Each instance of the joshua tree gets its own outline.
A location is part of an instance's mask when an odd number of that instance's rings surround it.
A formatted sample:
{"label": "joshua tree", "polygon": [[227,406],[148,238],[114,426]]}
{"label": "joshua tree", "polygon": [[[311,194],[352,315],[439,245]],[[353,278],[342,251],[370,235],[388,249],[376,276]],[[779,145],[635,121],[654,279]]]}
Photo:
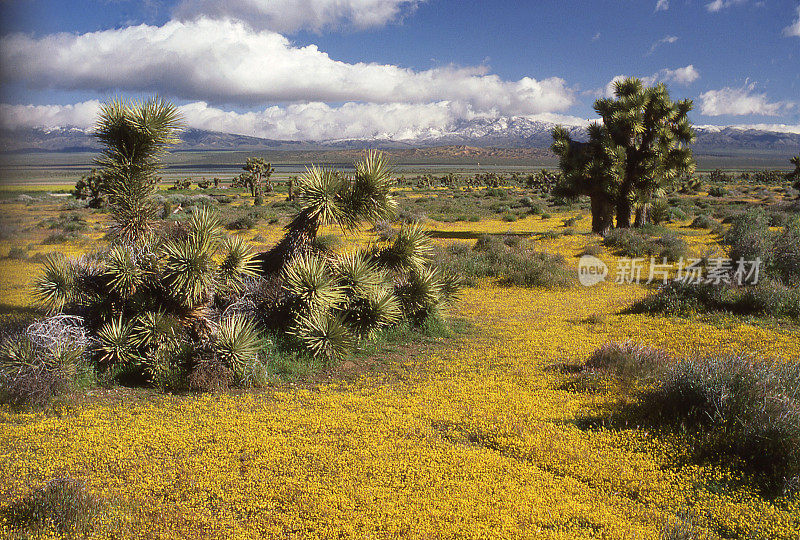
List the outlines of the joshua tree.
{"label": "joshua tree", "polygon": [[293,198],[300,205],[300,210],[285,228],[284,238],[262,258],[264,272],[269,273],[281,270],[294,256],[312,249],[320,227],[327,225],[336,225],[346,232],[354,230],[363,221],[373,223],[393,216],[398,205],[388,192],[392,183],[391,172],[386,158],[380,152],[368,151],[361,162],[357,162],[355,174],[351,177],[334,170],[312,166],[293,183]]}
{"label": "joshua tree", "polygon": [[95,168],[92,168],[91,172],[81,177],[76,184],[73,194],[78,200],[89,199],[88,207],[95,208],[99,208],[103,206],[104,202],[103,197],[106,190],[106,178],[104,174],[100,172]]}
{"label": "joshua tree", "polygon": [[[594,108],[602,118],[603,124],[592,137],[600,137],[596,142],[605,146],[605,154],[619,156],[619,187],[616,199],[617,227],[630,227],[632,210],[638,192],[641,203],[647,204],[652,196],[658,191],[657,186],[673,181],[681,175],[692,172],[695,166],[689,146],[695,136],[687,116],[692,107],[692,100],[671,101],[666,86],[662,84],[647,88],[636,77],[615,82],[614,89],[615,99],[607,98],[596,100]],[[642,224],[646,216],[642,213]]]}
{"label": "joshua tree", "polygon": [[156,173],[161,167],[160,161],[170,146],[178,142],[176,136],[181,126],[180,116],[175,106],[156,97],[140,103],[115,100],[102,107],[94,135],[103,145],[102,156],[95,161],[101,167],[113,223],[113,231],[123,243],[134,243],[143,240],[151,231],[156,211],[151,200],[157,181]]}
{"label": "joshua tree", "polygon": [[270,164],[261,158],[248,158],[243,168],[244,172],[234,179],[234,185],[247,188],[253,197],[262,197],[264,192],[271,192],[273,189],[270,178],[274,171]]}
{"label": "joshua tree", "polygon": [[585,195],[590,197],[592,218],[592,231],[604,235],[613,225],[615,201],[619,186],[619,161],[614,154],[608,151],[613,147],[603,140],[604,134],[600,126],[595,123],[590,126],[590,142],[584,143],[573,141],[564,127],[558,126],[552,132],[554,141],[551,148],[559,157],[559,166],[563,175],[561,180],[553,189],[553,194],[565,197],[574,197]]}
{"label": "joshua tree", "polygon": [[788,174],[787,177],[788,178],[795,181],[793,185],[794,188],[800,190],[800,155],[791,158],[790,162],[794,165],[795,168],[794,171]]}

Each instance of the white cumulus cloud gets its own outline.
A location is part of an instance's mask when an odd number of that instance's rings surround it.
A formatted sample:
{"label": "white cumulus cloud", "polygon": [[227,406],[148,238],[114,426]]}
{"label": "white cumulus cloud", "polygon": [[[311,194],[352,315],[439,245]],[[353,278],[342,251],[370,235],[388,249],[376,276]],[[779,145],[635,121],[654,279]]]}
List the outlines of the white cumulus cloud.
{"label": "white cumulus cloud", "polygon": [[712,116],[727,115],[753,115],[776,116],[794,107],[794,102],[770,102],[765,93],[754,92],[755,85],[751,84],[741,88],[726,87],[721,89],[708,91],[700,95],[701,105],[700,111],[704,115]]}
{"label": "white cumulus cloud", "polygon": [[796,20],[792,24],[783,29],[783,34],[788,37],[800,37],[800,4],[797,8],[797,13]]}
{"label": "white cumulus cloud", "polygon": [[[349,102],[336,106],[318,102],[269,107],[245,112],[232,111],[212,106],[205,102],[192,102],[178,107],[187,127],[199,129],[282,140],[316,140],[373,138],[400,140],[439,136],[453,131],[460,122],[481,118],[493,120],[497,118],[497,114],[474,111],[468,104],[443,101],[424,104],[404,104],[400,103],[382,104]],[[71,105],[0,105],[0,127],[4,129],[74,127],[86,129],[94,127],[101,104],[95,100]],[[541,113],[525,117],[533,120],[574,125],[587,125],[586,119],[555,113]]]}
{"label": "white cumulus cloud", "polygon": [[53,88],[66,90],[159,92],[172,98],[248,106],[285,103],[357,101],[361,102],[418,104],[445,101],[463,102],[478,111],[494,110],[501,114],[532,114],[565,110],[574,103],[574,94],[563,79],[555,77],[539,80],[528,77],[509,82],[489,73],[485,67],[445,67],[419,71],[392,65],[369,63],[348,63],[335,60],[314,45],[297,47],[282,35],[271,31],[254,31],[238,21],[202,19],[189,22],[170,21],[162,26],[142,25],[82,34],[59,33],[38,37],[15,34],[0,39],[0,70],[5,80],[18,81],[32,88]]}
{"label": "white cumulus cloud", "polygon": [[[645,86],[653,86],[660,82],[668,83],[672,82],[680,85],[687,86],[700,78],[700,72],[691,64],[684,67],[673,69],[665,68],[649,76],[639,77]],[[614,97],[614,84],[618,81],[623,80],[628,77],[625,75],[617,75],[608,82],[603,89],[595,94],[607,97]]]}
{"label": "white cumulus cloud", "polygon": [[268,29],[283,33],[290,33],[303,29],[318,31],[328,28],[351,27],[362,29],[382,26],[398,19],[415,8],[422,0],[225,0],[182,0],[174,10],[174,15],[181,20],[192,20],[203,17],[240,20],[257,29]]}
{"label": "white cumulus cloud", "polygon": [[82,128],[88,128],[96,122],[101,105],[97,99],[70,105],[20,105],[0,104],[0,127],[7,129],[13,129],[30,127],[49,128],[72,126]]}
{"label": "white cumulus cloud", "polygon": [[656,4],[655,9],[656,12],[661,11],[667,11],[669,8],[669,0],[658,0]]}
{"label": "white cumulus cloud", "polygon": [[747,0],[714,0],[706,4],[707,11],[714,13],[737,4],[743,4]]}

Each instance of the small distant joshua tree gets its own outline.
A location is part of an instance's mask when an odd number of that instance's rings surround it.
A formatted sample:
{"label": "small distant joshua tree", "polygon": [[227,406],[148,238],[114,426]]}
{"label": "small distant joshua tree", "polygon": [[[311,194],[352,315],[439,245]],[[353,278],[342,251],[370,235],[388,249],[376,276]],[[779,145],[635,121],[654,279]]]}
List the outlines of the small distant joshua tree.
{"label": "small distant joshua tree", "polygon": [[271,175],[274,173],[274,168],[262,158],[248,158],[243,168],[245,172],[236,177],[233,182],[234,187],[243,187],[249,190],[259,205],[264,193],[268,193],[273,191],[273,186],[270,180]]}

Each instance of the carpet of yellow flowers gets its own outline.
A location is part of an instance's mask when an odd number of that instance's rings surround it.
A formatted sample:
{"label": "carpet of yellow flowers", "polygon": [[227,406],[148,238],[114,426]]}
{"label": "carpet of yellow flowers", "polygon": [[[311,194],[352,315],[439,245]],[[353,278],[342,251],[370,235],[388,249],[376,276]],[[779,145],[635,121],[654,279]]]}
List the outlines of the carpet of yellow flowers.
{"label": "carpet of yellow flowers", "polygon": [[[61,473],[81,480],[107,503],[95,535],[99,538],[656,538],[666,526],[680,519],[691,523],[696,533],[709,538],[797,538],[800,534],[800,497],[766,500],[721,467],[692,464],[679,440],[656,436],[639,429],[584,429],[577,420],[621,399],[612,388],[594,392],[575,391],[565,384],[570,376],[557,366],[583,361],[594,348],[609,340],[634,339],[680,354],[743,350],[773,357],[800,359],[800,329],[730,320],[659,318],[619,313],[646,292],[641,286],[610,284],[553,291],[501,288],[488,282],[466,291],[452,313],[471,322],[475,332],[420,348],[392,369],[314,385],[238,393],[177,396],[121,391],[121,399],[88,399],[47,414],[0,413],[0,496],[11,497]],[[530,218],[511,224],[499,222],[437,224],[436,230],[536,233],[556,227],[567,215],[545,220]],[[572,257],[597,238],[584,234],[587,218],[572,236],[541,240],[541,248]],[[34,264],[2,261],[4,304],[18,304],[19,296],[4,296],[21,285],[7,274],[22,271],[29,280]],[[700,234],[691,241],[698,249],[714,242]]]}

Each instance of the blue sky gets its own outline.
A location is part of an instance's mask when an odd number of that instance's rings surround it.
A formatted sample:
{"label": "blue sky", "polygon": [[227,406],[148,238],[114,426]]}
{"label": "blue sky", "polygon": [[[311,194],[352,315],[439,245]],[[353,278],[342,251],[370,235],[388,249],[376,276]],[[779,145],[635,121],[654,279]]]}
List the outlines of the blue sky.
{"label": "blue sky", "polygon": [[522,116],[570,123],[594,117],[592,101],[610,91],[610,81],[621,75],[641,76],[649,83],[666,82],[673,97],[694,99],[693,119],[697,124],[785,125],[784,129],[800,132],[800,1],[707,0],[499,1],[441,0],[190,0],[167,1],[99,0],[3,0],[0,56],[3,79],[2,121],[5,126],[73,124],[86,127],[100,103],[112,96],[139,97],[157,92],[179,103],[190,125],[276,138],[307,138],[345,136],[390,136],[399,138],[443,132],[464,119]]}

